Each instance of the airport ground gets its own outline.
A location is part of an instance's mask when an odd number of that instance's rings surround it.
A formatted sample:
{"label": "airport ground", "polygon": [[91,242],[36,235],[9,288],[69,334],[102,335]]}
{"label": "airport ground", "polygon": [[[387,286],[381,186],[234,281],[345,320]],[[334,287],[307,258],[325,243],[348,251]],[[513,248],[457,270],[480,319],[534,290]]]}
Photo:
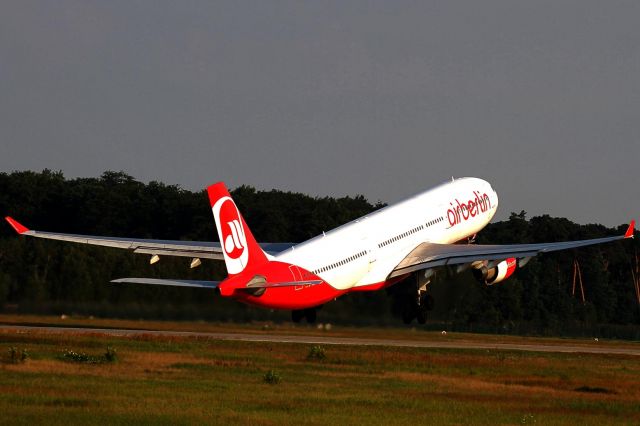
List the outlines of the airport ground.
{"label": "airport ground", "polygon": [[[427,332],[417,329],[387,328],[354,328],[261,323],[251,324],[220,324],[106,320],[89,318],[0,315],[0,423],[9,424],[310,424],[640,424],[640,343],[585,339],[559,339]],[[115,355],[104,357],[108,347],[115,349]]]}

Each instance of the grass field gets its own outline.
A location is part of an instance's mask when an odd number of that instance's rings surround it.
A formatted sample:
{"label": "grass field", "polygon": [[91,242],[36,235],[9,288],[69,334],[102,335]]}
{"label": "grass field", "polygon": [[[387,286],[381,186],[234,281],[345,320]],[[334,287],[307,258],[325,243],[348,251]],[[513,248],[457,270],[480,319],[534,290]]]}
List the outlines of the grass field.
{"label": "grass field", "polygon": [[[324,353],[305,344],[235,342],[191,337],[168,337],[156,336],[116,337],[99,334],[54,334],[3,329],[0,334],[0,421],[4,424],[191,424],[195,423],[248,424],[640,424],[640,358],[632,356],[544,353],[486,350],[459,350],[345,346],[323,346]],[[130,328],[163,329],[195,329],[264,332],[264,326],[181,323],[130,323]],[[373,335],[395,333],[394,338],[441,338],[436,334],[403,330],[333,329],[336,335]],[[53,318],[0,316],[0,323],[25,323],[50,324],[59,320]],[[63,325],[128,326],[122,322],[66,319]],[[283,326],[270,328],[268,332],[327,333],[313,328]],[[25,362],[10,362],[9,349],[27,350],[29,357]],[[482,339],[529,341],[538,339],[481,335]],[[84,362],[64,355],[68,351],[88,355],[93,362]],[[117,350],[117,362],[108,362],[103,356],[109,346]],[[472,335],[457,336],[449,333],[446,338],[474,339]],[[280,383],[266,383],[265,376],[269,374]]]}

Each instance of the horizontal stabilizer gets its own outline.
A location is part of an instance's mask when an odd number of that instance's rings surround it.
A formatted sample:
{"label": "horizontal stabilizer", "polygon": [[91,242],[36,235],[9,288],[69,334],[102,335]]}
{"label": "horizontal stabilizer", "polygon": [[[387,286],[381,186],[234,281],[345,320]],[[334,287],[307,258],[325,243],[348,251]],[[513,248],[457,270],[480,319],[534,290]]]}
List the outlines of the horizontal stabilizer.
{"label": "horizontal stabilizer", "polygon": [[[209,281],[191,280],[169,279],[139,278],[121,278],[110,281],[113,283],[136,284],[164,285],[169,286],[207,288],[216,289],[219,285],[221,281]],[[241,290],[251,290],[263,288],[270,288],[314,285],[321,284],[323,280],[308,280],[304,281],[274,282],[253,283],[250,287],[238,289]]]}
{"label": "horizontal stabilizer", "polygon": [[122,278],[120,279],[112,280],[111,283],[132,283],[141,284],[160,285],[184,287],[207,288],[216,289],[220,283],[219,281],[210,281],[188,280],[171,280],[163,279],[141,278]]}
{"label": "horizontal stabilizer", "polygon": [[296,286],[317,285],[322,283],[322,280],[304,280],[302,281],[276,282],[271,282],[255,283],[250,285],[246,287],[246,289],[267,288],[287,287]]}

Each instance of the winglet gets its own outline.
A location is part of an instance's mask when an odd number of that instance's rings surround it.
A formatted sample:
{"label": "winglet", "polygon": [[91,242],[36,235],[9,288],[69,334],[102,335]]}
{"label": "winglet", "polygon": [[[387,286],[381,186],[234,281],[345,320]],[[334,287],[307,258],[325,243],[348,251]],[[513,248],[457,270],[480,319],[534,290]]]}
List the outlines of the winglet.
{"label": "winglet", "polygon": [[624,236],[624,238],[633,238],[635,229],[635,220],[632,220],[630,223],[628,228]]}
{"label": "winglet", "polygon": [[12,227],[18,234],[23,234],[29,231],[29,229],[18,222],[18,221],[8,216],[4,218]]}

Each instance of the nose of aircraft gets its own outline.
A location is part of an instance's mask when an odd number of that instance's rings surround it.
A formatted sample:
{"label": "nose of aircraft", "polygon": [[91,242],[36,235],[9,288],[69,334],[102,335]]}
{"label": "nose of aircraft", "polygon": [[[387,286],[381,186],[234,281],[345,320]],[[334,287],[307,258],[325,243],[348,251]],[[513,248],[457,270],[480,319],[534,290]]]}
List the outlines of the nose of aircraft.
{"label": "nose of aircraft", "polygon": [[493,218],[493,217],[497,211],[497,210],[499,203],[499,199],[496,191],[491,187],[490,186],[491,192],[490,198],[491,202],[491,218]]}

